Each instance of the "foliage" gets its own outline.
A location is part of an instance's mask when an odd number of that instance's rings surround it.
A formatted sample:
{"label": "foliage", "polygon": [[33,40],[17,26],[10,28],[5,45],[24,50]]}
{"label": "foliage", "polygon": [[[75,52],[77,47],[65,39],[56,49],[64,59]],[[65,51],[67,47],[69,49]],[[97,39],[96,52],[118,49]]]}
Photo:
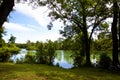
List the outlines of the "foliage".
{"label": "foliage", "polygon": [[5,35],[6,31],[5,33],[5,29],[6,28],[2,27],[0,29],[0,38],[4,37],[2,36]]}
{"label": "foliage", "polygon": [[47,26],[48,30],[52,30],[51,29],[53,26],[52,22],[50,22]]}
{"label": "foliage", "polygon": [[4,44],[5,46],[5,41],[1,38],[0,39],[0,46],[1,48]]}
{"label": "foliage", "polygon": [[16,46],[20,48],[25,48],[23,49],[27,48],[26,45],[26,43],[16,43]]}
{"label": "foliage", "polygon": [[0,48],[0,62],[4,62],[9,61],[10,56],[14,54],[18,54],[18,53],[20,49],[14,45],[10,44],[12,45],[5,45]]}
{"label": "foliage", "polygon": [[8,43],[10,44],[14,44],[16,39],[16,37],[14,37],[11,33],[11,36]]}
{"label": "foliage", "polygon": [[[58,19],[62,20],[64,22],[66,29],[63,29],[68,31],[66,32],[71,32],[72,29],[69,28],[75,26],[79,28],[83,35],[84,41],[86,42],[82,43],[86,45],[85,46],[86,52],[85,50],[86,56],[86,64],[88,64],[88,66],[91,64],[90,59],[90,50],[92,35],[96,29],[100,29],[99,28],[100,23],[104,22],[105,19],[111,16],[111,9],[106,6],[106,4],[110,1],[104,0],[106,1],[98,0],[93,0],[95,1],[91,0],[43,0],[45,1],[41,1],[40,3],[45,4],[47,4],[47,7],[51,10],[49,14],[50,18],[51,16],[52,21],[54,21]],[[64,36],[69,35],[71,37],[72,32],[71,34],[68,33],[66,34],[67,33],[63,34]],[[91,28],[91,29],[90,33],[88,32],[89,28]],[[73,31],[72,31],[73,33],[75,32]],[[63,31],[62,33],[64,33]]]}
{"label": "foliage", "polygon": [[41,42],[38,47],[37,49],[36,56],[36,62],[42,64],[46,64],[47,62],[47,55],[42,42]]}
{"label": "foliage", "polygon": [[3,35],[5,35],[6,32],[5,31],[4,27],[1,27],[0,30],[0,47],[1,47],[6,44],[5,43],[4,39],[2,39]]}
{"label": "foliage", "polygon": [[111,64],[111,60],[112,61],[109,57],[110,56],[106,56],[108,55],[104,53],[100,55],[100,59],[99,63],[100,67],[106,69],[110,68]]}
{"label": "foliage", "polygon": [[82,49],[81,51],[74,51],[73,57],[74,63],[74,67],[81,67],[84,63],[84,56],[85,58],[83,51],[82,53]]}
{"label": "foliage", "polygon": [[111,32],[107,33],[108,32],[101,32],[100,34],[99,32],[98,39],[93,41],[93,46],[95,50],[100,51],[112,51],[112,45]]}
{"label": "foliage", "polygon": [[78,27],[74,24],[70,24],[72,25],[66,25],[66,28],[65,26],[63,30],[60,30],[60,34],[64,37],[68,38],[72,38],[73,37],[81,32],[79,27]]}
{"label": "foliage", "polygon": [[52,65],[54,58],[55,48],[52,41],[50,40],[48,40],[47,44],[47,48],[46,51],[47,49],[48,62],[49,65]]}
{"label": "foliage", "polygon": [[74,37],[74,42],[73,47],[74,45],[74,50],[73,50],[74,52],[73,56],[74,62],[75,67],[79,67],[83,65],[85,62],[85,44],[82,44],[85,42],[83,36],[83,35],[84,34],[80,33]]}
{"label": "foliage", "polygon": [[24,62],[27,63],[35,63],[35,53],[31,52],[28,52],[25,56],[25,58]]}
{"label": "foliage", "polygon": [[2,26],[0,29],[0,62],[5,62],[9,61],[10,56],[14,54],[18,54],[18,53],[20,49],[17,47],[16,48],[15,41],[15,37],[13,36],[12,35],[9,41],[9,43],[5,43],[4,39],[2,38],[3,36],[3,34],[5,34],[4,28]]}
{"label": "foliage", "polygon": [[48,40],[48,41],[45,46],[42,42],[40,43],[39,44],[39,45],[37,49],[36,58],[37,63],[46,64],[52,65],[54,58],[55,48],[52,41]]}
{"label": "foliage", "polygon": [[26,49],[29,50],[35,50],[36,48],[35,49],[35,44],[29,40],[26,42]]}

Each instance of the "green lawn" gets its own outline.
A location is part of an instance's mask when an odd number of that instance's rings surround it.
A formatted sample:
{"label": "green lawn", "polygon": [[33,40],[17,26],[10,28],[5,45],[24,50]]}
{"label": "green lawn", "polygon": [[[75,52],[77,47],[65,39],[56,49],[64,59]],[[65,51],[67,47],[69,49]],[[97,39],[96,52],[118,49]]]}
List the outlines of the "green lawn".
{"label": "green lawn", "polygon": [[107,70],[96,69],[92,68],[87,68],[73,69],[69,69],[69,70],[56,67],[44,65],[38,64],[21,64],[5,63],[0,63],[0,80],[120,80],[120,74],[116,72],[112,72]]}

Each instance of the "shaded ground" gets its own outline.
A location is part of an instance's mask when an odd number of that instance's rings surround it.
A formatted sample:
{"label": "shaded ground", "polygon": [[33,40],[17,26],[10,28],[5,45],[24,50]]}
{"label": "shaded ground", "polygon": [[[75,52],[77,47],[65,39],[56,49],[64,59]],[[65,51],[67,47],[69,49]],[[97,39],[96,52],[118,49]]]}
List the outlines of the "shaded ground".
{"label": "shaded ground", "polygon": [[116,72],[112,72],[107,70],[96,69],[92,68],[88,68],[72,69],[68,70],[56,67],[44,65],[38,64],[21,64],[5,63],[0,63],[0,80],[120,80],[120,73]]}

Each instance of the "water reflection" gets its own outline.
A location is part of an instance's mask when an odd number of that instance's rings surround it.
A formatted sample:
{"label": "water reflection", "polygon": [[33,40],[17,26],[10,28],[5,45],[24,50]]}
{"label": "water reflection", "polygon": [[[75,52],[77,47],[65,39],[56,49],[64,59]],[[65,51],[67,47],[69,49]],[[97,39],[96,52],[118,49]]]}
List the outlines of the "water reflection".
{"label": "water reflection", "polygon": [[21,49],[21,52],[20,50],[19,54],[12,55],[10,59],[13,60],[13,61],[15,64],[17,60],[19,60],[24,59],[26,54],[27,54],[27,50],[25,49]]}
{"label": "water reflection", "polygon": [[65,68],[72,68],[73,66],[73,59],[71,57],[72,53],[70,51],[58,50],[57,50],[55,54],[55,58],[53,64],[55,65],[59,64],[60,67]]}
{"label": "water reflection", "polygon": [[[60,67],[65,68],[72,68],[73,66],[73,60],[70,56],[72,55],[72,52],[71,51],[57,50],[56,50],[55,54],[55,58],[53,64],[54,65],[60,64],[59,65]],[[15,64],[17,60],[23,60],[24,59],[26,54],[28,53],[26,52],[30,52],[29,51],[25,49],[21,49],[20,53],[19,51],[20,54],[15,55],[11,56],[11,58],[10,59],[14,61]],[[31,51],[35,53],[37,51]]]}

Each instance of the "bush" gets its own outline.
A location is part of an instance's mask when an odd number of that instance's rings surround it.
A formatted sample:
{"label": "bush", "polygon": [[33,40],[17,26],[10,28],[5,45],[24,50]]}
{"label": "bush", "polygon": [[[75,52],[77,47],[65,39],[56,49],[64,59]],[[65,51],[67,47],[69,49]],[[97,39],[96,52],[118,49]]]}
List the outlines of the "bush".
{"label": "bush", "polygon": [[47,47],[47,50],[48,60],[48,64],[51,65],[52,65],[52,64],[54,60],[54,56],[55,50],[54,46],[50,45]]}
{"label": "bush", "polygon": [[52,41],[49,40],[46,46],[44,45],[42,44],[44,43],[40,43],[38,46],[36,51],[37,51],[35,55],[36,59],[36,62],[41,64],[45,64],[52,65],[54,60],[55,47],[54,46],[52,42]]}
{"label": "bush", "polygon": [[73,56],[74,60],[73,58],[74,62],[74,66],[77,67],[81,67],[84,63],[84,53],[81,51],[75,51],[75,54]]}
{"label": "bush", "polygon": [[47,53],[43,47],[42,43],[40,46],[39,44],[37,51],[35,55],[36,61],[38,63],[42,64],[46,64],[47,62],[47,54],[45,53]]}
{"label": "bush", "polygon": [[10,58],[10,56],[12,56],[14,54],[18,54],[20,50],[20,49],[13,44],[11,44],[9,45],[7,44],[1,47],[0,48],[0,62],[8,62]]}
{"label": "bush", "polygon": [[8,47],[1,47],[0,50],[0,62],[8,62],[10,58],[11,54],[11,52],[10,52]]}
{"label": "bush", "polygon": [[24,63],[24,59],[22,57],[21,59],[17,59],[15,63],[18,64],[23,64]]}
{"label": "bush", "polygon": [[25,55],[25,59],[24,62],[27,63],[35,63],[35,54],[31,52],[29,52]]}
{"label": "bush", "polygon": [[101,53],[100,58],[99,64],[101,68],[108,69],[110,66],[112,61],[109,56],[106,55],[106,54],[102,54]]}

